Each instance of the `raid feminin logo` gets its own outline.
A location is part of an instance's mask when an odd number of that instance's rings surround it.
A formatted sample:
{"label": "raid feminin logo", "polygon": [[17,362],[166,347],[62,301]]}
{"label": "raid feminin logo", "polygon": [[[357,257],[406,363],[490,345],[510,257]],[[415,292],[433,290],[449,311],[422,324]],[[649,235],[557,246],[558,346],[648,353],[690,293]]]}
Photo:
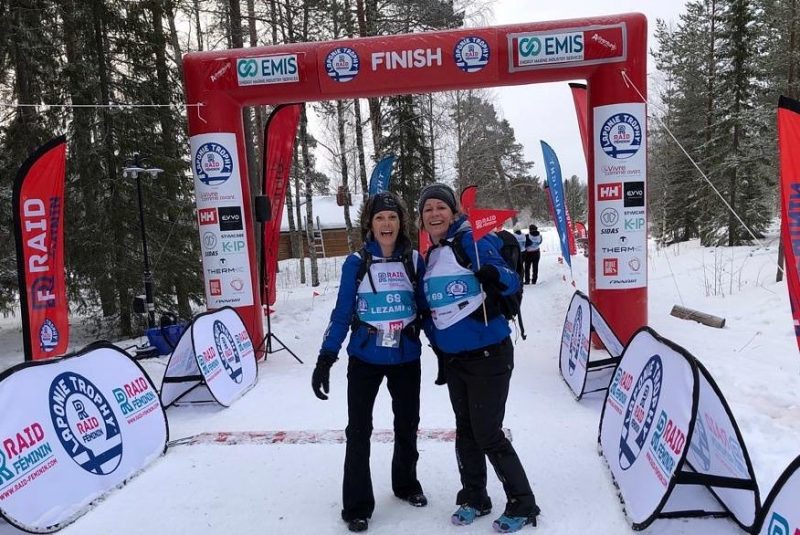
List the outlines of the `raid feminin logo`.
{"label": "raid feminin logo", "polygon": [[199,180],[204,184],[208,186],[218,186],[224,183],[229,179],[233,172],[233,159],[229,150],[219,143],[213,142],[208,142],[200,146],[197,151],[194,158],[194,170]]}
{"label": "raid feminin logo", "polygon": [[600,132],[600,143],[603,150],[607,155],[615,159],[626,159],[635,155],[641,147],[642,141],[642,128],[638,119],[629,113],[617,113],[608,118],[603,125]]}
{"label": "raid feminin logo", "polygon": [[457,67],[465,72],[470,73],[479,71],[488,64],[490,57],[490,49],[488,43],[480,37],[473,36],[462,38],[456,45],[454,51],[454,55]]}
{"label": "raid feminin logo", "polygon": [[360,60],[358,55],[352,48],[346,47],[338,47],[329,52],[325,61],[325,69],[328,75],[334,80],[338,82],[348,82],[354,79],[358,75],[360,67]]}
{"label": "raid feminin logo", "polygon": [[634,464],[645,445],[647,437],[653,424],[656,408],[659,401],[663,375],[663,364],[660,356],[656,354],[649,359],[634,386],[624,417],[620,440],[619,463],[622,470],[627,470]]}
{"label": "raid feminin logo", "polygon": [[241,358],[233,337],[222,321],[216,320],[213,325],[213,332],[216,349],[223,366],[230,377],[236,383],[241,383],[243,378],[242,371]]}
{"label": "raid feminin logo", "polygon": [[98,475],[106,475],[115,471],[121,462],[123,451],[123,444],[118,421],[110,405],[104,396],[94,384],[82,375],[72,372],[64,372],[56,377],[51,383],[48,396],[51,419],[58,438],[66,453],[82,468],[88,472]]}

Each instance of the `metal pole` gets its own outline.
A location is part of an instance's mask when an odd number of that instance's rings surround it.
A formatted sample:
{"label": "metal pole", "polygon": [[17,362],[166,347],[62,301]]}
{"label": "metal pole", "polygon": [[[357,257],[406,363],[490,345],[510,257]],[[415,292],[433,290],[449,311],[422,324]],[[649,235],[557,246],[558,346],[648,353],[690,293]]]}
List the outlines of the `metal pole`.
{"label": "metal pole", "polygon": [[[138,199],[139,217],[143,246],[144,270],[144,280],[145,294],[149,323],[149,327],[155,327],[155,314],[154,301],[153,280],[150,268],[147,244],[143,205],[143,197],[141,185],[140,172],[134,172],[136,180]],[[135,165],[139,166],[138,160]]]}

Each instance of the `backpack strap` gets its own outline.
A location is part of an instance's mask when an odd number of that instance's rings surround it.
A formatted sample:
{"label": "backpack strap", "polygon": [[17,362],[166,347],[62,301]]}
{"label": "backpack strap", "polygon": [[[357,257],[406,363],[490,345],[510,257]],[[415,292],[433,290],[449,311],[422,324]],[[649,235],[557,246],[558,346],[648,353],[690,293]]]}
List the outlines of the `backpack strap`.
{"label": "backpack strap", "polygon": [[377,292],[371,272],[370,268],[373,262],[373,258],[372,254],[368,252],[365,246],[363,246],[357,253],[361,259],[361,263],[356,275],[356,291],[358,290],[365,275],[368,277],[373,293],[377,293]]}

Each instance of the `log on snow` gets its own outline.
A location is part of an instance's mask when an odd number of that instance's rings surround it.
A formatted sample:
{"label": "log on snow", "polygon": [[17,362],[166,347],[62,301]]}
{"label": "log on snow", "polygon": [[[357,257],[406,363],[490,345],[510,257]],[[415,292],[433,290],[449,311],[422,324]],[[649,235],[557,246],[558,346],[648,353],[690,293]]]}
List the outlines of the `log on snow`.
{"label": "log on snow", "polygon": [[723,318],[684,307],[676,305],[674,305],[670,313],[671,315],[681,319],[693,320],[706,325],[717,328],[724,328],[726,320]]}

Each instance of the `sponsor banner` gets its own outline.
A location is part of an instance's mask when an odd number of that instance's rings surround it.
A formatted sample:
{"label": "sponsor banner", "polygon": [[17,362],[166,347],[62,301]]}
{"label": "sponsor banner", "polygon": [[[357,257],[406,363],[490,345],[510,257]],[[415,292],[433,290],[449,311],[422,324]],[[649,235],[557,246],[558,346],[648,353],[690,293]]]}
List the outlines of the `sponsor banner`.
{"label": "sponsor banner", "polygon": [[581,397],[584,390],[588,368],[590,345],[591,318],[590,303],[584,294],[575,291],[566,316],[562,333],[559,360],[559,366],[562,377],[577,398]]}
{"label": "sponsor banner", "polygon": [[[695,473],[712,476],[719,476],[742,480],[755,480],[751,462],[743,440],[729,407],[710,374],[699,361],[696,362],[699,372],[699,396],[695,422],[690,445],[687,451],[686,460]],[[720,502],[730,511],[736,522],[749,532],[755,521],[756,513],[759,506],[759,499],[757,490],[715,486],[710,487]]]}
{"label": "sponsor banner", "polygon": [[545,68],[557,68],[567,66],[590,65],[625,61],[627,57],[627,40],[625,23],[608,26],[594,26],[582,28],[558,29],[543,31],[508,34],[509,64],[509,72],[513,72]]}
{"label": "sponsor banner", "polygon": [[344,92],[363,91],[367,92],[386,91],[400,93],[417,87],[419,78],[423,76],[431,87],[451,88],[463,84],[490,84],[498,80],[496,32],[484,29],[472,29],[461,31],[427,35],[400,42],[396,39],[354,39],[343,42],[327,44],[320,47],[317,61],[321,94],[330,95]]}
{"label": "sponsor banner", "polygon": [[643,529],[653,520],[666,501],[675,483],[675,476],[682,464],[688,447],[687,439],[695,410],[698,389],[697,372],[692,359],[658,337],[651,329],[643,328],[638,331],[626,348],[612,378],[604,404],[600,427],[600,446],[625,505],[625,510],[635,529]]}
{"label": "sponsor banner", "polygon": [[460,195],[460,200],[461,208],[464,213],[468,215],[475,206],[476,199],[477,193],[477,185],[470,185],[465,187],[462,191]]}
{"label": "sponsor banner", "polygon": [[595,250],[597,255],[595,280],[597,289],[621,289],[646,287],[647,281],[646,247],[647,243],[646,206],[646,109],[643,103],[629,103],[596,107],[594,111],[595,197],[596,205],[594,226]]}
{"label": "sponsor banner", "polygon": [[546,169],[548,188],[554,213],[554,218],[559,237],[562,256],[571,270],[571,263],[569,241],[568,235],[570,232],[567,220],[566,206],[563,187],[563,183],[559,161],[553,149],[545,141],[540,141],[542,148]]}
{"label": "sponsor banner", "polygon": [[237,58],[237,82],[239,86],[264,85],[300,82],[298,54],[283,54],[250,58]]}
{"label": "sponsor banner", "polygon": [[[253,299],[246,224],[235,135],[231,133],[198,134],[191,138],[192,169],[194,174],[195,192],[207,305],[210,309],[227,305],[236,306],[248,306],[253,304]],[[237,238],[222,233],[239,233]]]}
{"label": "sponsor banner", "polygon": [[[559,369],[563,378],[579,401],[584,394],[607,389],[611,378],[611,368],[617,364],[623,348],[617,337],[585,294],[576,290],[568,309],[562,333],[559,361]],[[590,333],[595,331],[607,348],[611,358],[591,361],[592,349],[590,343]]]}
{"label": "sponsor banner", "polygon": [[789,466],[778,479],[766,500],[762,509],[757,527],[753,532],[762,535],[797,535],[800,531],[800,508],[798,504],[800,500],[800,457],[797,457]]}
{"label": "sponsor banner", "polygon": [[5,407],[24,407],[24,410],[6,411],[0,423],[0,513],[15,526],[30,532],[50,532],[60,529],[87,511],[93,503],[146,467],[165,451],[168,435],[167,421],[154,386],[142,368],[126,354],[110,344],[98,343],[88,347],[76,355],[48,362],[21,364],[3,373],[0,382],[0,404]]}
{"label": "sponsor banner", "polygon": [[586,84],[576,83],[569,83],[576,112],[579,129],[587,167],[588,168],[589,162],[588,158],[589,154],[588,112],[588,97]]}
{"label": "sponsor banner", "polygon": [[473,233],[473,238],[476,242],[490,232],[494,231],[497,227],[501,227],[506,220],[513,217],[517,214],[517,210],[495,209],[481,209],[473,207],[469,212],[468,217]]}
{"label": "sponsor banner", "polygon": [[800,102],[781,95],[778,107],[778,138],[780,163],[781,227],[781,240],[785,257],[787,285],[797,344],[800,348],[800,268],[800,259],[796,253],[800,248],[800,150]]}
{"label": "sponsor banner", "polygon": [[256,384],[257,372],[253,343],[238,313],[229,306],[221,309],[196,316],[179,341],[170,358],[164,377],[164,386],[161,393],[161,400],[166,408],[197,388],[203,391],[194,397],[194,401],[215,401],[227,407]]}
{"label": "sponsor banner", "polygon": [[262,194],[267,196],[271,209],[270,219],[262,225],[261,290],[262,304],[273,305],[276,300],[275,284],[269,281],[276,281],[280,228],[291,166],[297,128],[302,108],[300,104],[281,105],[273,110],[265,127],[264,138],[263,175]]}
{"label": "sponsor banner", "polygon": [[66,291],[64,256],[64,197],[66,154],[66,141],[64,135],[50,141],[36,150],[21,167],[14,183],[12,199],[23,332],[25,360],[38,360],[63,355],[67,350],[69,342],[69,326],[68,319],[69,307]]}
{"label": "sponsor banner", "polygon": [[392,167],[395,157],[393,153],[384,157],[374,168],[370,179],[368,191],[369,196],[373,196],[380,192],[388,190],[392,171]]}

